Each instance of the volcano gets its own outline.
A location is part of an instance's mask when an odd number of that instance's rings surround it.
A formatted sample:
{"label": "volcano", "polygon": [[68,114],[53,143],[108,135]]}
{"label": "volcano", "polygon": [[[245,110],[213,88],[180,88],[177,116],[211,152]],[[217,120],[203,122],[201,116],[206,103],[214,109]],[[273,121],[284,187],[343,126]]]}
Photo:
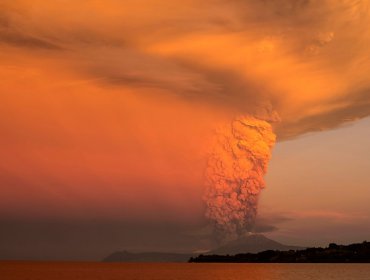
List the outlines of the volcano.
{"label": "volcano", "polygon": [[211,251],[207,253],[207,255],[211,254],[224,255],[228,255],[226,254],[233,255],[243,253],[256,253],[268,250],[277,250],[282,251],[295,250],[299,250],[304,249],[304,247],[285,245],[278,242],[270,239],[261,234],[248,234],[230,242]]}

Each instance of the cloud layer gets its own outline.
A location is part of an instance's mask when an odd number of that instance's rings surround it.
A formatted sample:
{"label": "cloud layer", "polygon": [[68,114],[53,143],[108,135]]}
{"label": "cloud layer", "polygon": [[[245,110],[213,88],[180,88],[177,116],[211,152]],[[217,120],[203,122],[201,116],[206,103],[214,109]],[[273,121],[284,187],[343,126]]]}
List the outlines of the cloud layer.
{"label": "cloud layer", "polygon": [[175,95],[232,111],[253,114],[267,119],[271,110],[276,111],[283,121],[277,126],[278,139],[284,139],[308,132],[333,128],[343,123],[367,116],[369,112],[369,52],[367,47],[370,39],[369,30],[368,1],[347,0],[308,1],[304,0],[256,1],[223,1],[219,0],[195,1],[124,1],[86,1],[79,3],[72,1],[52,2],[19,0],[15,1],[3,1],[0,17],[0,40],[3,46],[19,47],[21,51],[48,51],[48,56],[63,60],[81,76],[103,86],[155,89],[160,89]]}

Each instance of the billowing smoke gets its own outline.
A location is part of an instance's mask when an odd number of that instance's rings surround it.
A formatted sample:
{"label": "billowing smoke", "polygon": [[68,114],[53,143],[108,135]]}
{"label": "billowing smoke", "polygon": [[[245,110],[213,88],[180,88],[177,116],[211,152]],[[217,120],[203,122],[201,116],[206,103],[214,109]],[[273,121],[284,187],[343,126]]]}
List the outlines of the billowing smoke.
{"label": "billowing smoke", "polygon": [[263,177],[267,170],[267,166],[271,155],[271,150],[275,142],[276,138],[271,126],[268,122],[247,116],[243,116],[236,119],[230,123],[223,126],[218,132],[211,152],[208,161],[208,165],[206,171],[206,188],[204,199],[207,205],[206,215],[210,220],[214,222],[217,237],[225,240],[234,239],[248,231],[252,230],[257,212],[258,198],[261,191],[265,186],[264,178]]}

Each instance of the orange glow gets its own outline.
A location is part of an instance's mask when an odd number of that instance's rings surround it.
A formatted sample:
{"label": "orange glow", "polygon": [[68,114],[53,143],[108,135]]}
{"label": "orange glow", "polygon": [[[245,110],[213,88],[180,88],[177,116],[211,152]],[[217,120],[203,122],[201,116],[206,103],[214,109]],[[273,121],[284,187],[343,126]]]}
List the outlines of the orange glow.
{"label": "orange glow", "polygon": [[[329,0],[307,4],[276,3],[272,1],[245,1],[95,0],[80,1],[6,0],[0,3],[0,191],[5,200],[0,204],[0,212],[12,215],[102,215],[133,216],[155,215],[153,208],[174,209],[174,213],[164,213],[172,220],[177,214],[187,219],[204,211],[201,199],[207,150],[215,128],[220,123],[227,123],[241,115],[248,115],[272,124],[280,141],[309,132],[328,129],[370,115],[369,74],[370,69],[368,1],[337,1]],[[189,200],[194,206],[189,209]]]}

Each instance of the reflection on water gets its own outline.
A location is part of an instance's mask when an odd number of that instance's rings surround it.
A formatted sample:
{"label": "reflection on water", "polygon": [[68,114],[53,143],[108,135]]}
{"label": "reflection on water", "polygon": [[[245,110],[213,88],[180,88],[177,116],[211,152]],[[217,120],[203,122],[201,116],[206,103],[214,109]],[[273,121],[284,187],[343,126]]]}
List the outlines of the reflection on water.
{"label": "reflection on water", "polygon": [[4,280],[98,280],[188,280],[192,279],[199,280],[273,280],[315,280],[326,279],[347,280],[351,279],[362,280],[370,280],[370,264],[201,264],[197,263],[187,264],[166,263],[158,264],[148,264],[144,263],[136,264],[87,263],[49,262],[0,262],[0,278]]}

